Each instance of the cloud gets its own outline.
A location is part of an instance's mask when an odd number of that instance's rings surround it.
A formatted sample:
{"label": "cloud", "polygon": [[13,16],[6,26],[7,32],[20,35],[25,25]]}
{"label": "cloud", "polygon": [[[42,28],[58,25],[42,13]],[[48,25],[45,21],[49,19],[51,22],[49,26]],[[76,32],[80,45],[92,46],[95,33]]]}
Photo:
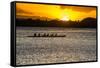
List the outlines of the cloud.
{"label": "cloud", "polygon": [[32,14],[32,13],[24,10],[20,8],[16,7],[16,13],[21,14],[21,13],[26,14]]}
{"label": "cloud", "polygon": [[91,7],[79,6],[60,6],[61,9],[68,9],[73,11],[82,12],[86,12],[84,13],[90,12],[94,10],[96,10],[96,8],[95,7]]}

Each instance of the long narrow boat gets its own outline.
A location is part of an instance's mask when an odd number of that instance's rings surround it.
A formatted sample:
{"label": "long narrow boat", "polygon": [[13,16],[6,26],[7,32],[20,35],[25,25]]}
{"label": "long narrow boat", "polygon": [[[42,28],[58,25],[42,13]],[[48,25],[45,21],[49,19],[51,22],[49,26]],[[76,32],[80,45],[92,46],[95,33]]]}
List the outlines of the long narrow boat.
{"label": "long narrow boat", "polygon": [[30,36],[26,36],[29,37],[65,37],[66,35],[61,32],[36,32],[32,35]]}

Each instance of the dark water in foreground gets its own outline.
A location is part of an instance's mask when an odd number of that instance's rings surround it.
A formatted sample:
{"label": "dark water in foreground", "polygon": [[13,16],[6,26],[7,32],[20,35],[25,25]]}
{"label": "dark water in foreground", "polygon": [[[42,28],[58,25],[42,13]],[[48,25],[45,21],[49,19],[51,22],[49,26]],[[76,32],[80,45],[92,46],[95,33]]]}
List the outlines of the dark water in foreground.
{"label": "dark water in foreground", "polygon": [[[96,29],[86,28],[60,28],[48,27],[50,28],[44,27],[17,27],[16,32],[17,32],[16,37],[16,59],[17,59],[16,61],[17,65],[35,64],[39,64],[54,63],[71,62],[88,61],[95,61],[96,59]],[[47,33],[54,32],[62,34],[64,34],[67,36],[65,37],[26,37],[32,35],[36,32],[45,32]]]}

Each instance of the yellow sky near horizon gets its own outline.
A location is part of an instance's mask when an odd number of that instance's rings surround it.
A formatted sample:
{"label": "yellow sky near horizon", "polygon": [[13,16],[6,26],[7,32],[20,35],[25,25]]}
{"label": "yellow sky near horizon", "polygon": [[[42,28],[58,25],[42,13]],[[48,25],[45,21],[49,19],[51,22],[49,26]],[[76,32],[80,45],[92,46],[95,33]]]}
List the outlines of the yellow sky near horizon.
{"label": "yellow sky near horizon", "polygon": [[96,18],[96,7],[89,7],[75,6],[70,6],[56,5],[41,4],[37,4],[25,3],[16,3],[16,14],[17,18],[20,18],[20,16],[24,17],[25,16],[27,18],[31,17],[31,18],[35,17],[39,17],[41,20],[41,18],[56,19],[62,20],[64,18],[67,20],[74,20],[72,21],[77,20],[81,20],[87,17],[91,17]]}

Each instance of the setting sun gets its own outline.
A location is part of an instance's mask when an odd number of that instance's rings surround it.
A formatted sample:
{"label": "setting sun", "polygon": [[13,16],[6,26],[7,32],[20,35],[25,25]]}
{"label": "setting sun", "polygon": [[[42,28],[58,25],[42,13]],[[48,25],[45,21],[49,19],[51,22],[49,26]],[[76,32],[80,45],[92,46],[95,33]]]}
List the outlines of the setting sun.
{"label": "setting sun", "polygon": [[68,21],[70,19],[66,16],[65,16],[60,19],[63,21]]}

